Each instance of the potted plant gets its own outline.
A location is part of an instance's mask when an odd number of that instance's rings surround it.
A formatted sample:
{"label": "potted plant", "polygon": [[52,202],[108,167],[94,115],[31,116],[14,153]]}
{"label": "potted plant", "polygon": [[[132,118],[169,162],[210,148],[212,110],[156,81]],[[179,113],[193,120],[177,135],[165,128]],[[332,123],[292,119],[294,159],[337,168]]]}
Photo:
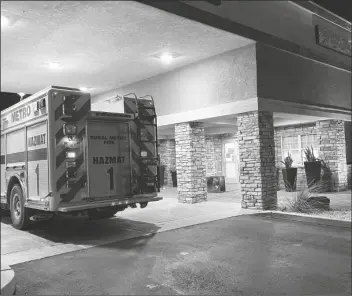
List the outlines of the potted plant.
{"label": "potted plant", "polygon": [[297,172],[297,168],[293,168],[292,166],[293,160],[290,154],[290,153],[287,154],[289,155],[283,159],[285,160],[280,162],[283,163],[285,167],[283,169],[282,167],[282,172],[285,186],[285,190],[288,192],[296,191],[296,184]]}
{"label": "potted plant", "polygon": [[331,170],[326,163],[322,160],[321,159],[322,175],[322,180],[324,187],[325,192],[331,192],[332,190],[332,174]]}
{"label": "potted plant", "polygon": [[306,176],[308,188],[312,187],[319,182],[320,182],[322,165],[321,160],[315,157],[312,145],[311,148],[307,147],[304,150],[306,162],[305,160],[304,165]]}

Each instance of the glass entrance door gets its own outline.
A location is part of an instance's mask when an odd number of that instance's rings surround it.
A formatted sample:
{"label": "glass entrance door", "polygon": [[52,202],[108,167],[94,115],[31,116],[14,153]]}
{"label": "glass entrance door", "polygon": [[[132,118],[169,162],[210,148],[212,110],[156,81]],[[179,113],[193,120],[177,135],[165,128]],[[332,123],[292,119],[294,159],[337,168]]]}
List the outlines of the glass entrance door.
{"label": "glass entrance door", "polygon": [[226,181],[226,183],[230,183],[239,184],[239,178],[240,168],[239,163],[240,165],[239,158],[239,150],[238,141],[236,140],[230,140],[232,141],[228,141],[224,142],[224,152],[223,157],[224,169]]}

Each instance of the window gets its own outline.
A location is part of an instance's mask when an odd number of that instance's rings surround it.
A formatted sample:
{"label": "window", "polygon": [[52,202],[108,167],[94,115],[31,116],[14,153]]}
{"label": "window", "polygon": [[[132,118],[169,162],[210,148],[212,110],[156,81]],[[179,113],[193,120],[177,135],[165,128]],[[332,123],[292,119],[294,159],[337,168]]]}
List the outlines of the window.
{"label": "window", "polygon": [[313,147],[315,157],[318,157],[318,150],[316,138],[316,135],[299,135],[297,136],[289,136],[281,137],[281,145],[282,161],[290,153],[293,160],[293,166],[303,166],[305,159],[304,149],[308,146],[309,148]]}

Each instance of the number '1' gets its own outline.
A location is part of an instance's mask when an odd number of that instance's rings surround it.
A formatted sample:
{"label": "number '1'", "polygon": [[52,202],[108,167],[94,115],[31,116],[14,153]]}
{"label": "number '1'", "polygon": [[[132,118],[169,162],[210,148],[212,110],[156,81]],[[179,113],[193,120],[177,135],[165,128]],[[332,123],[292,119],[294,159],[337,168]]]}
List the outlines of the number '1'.
{"label": "number '1'", "polygon": [[39,194],[39,165],[38,163],[35,169],[35,172],[37,176],[37,194],[39,197],[40,192]]}
{"label": "number '1'", "polygon": [[113,190],[114,188],[114,181],[113,174],[114,176],[113,171],[113,167],[109,167],[111,168],[106,172],[109,174],[110,178],[110,190]]}

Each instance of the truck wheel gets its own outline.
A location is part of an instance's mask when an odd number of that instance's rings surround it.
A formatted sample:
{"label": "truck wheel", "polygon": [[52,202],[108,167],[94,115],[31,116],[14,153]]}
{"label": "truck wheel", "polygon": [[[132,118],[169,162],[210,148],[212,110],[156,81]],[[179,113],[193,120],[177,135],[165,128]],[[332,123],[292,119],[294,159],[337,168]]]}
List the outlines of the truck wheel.
{"label": "truck wheel", "polygon": [[20,186],[21,185],[15,184],[12,188],[10,195],[10,211],[13,227],[20,230],[24,230],[29,227],[30,220],[29,217],[29,209],[25,208],[24,205],[24,199],[23,192]]}

